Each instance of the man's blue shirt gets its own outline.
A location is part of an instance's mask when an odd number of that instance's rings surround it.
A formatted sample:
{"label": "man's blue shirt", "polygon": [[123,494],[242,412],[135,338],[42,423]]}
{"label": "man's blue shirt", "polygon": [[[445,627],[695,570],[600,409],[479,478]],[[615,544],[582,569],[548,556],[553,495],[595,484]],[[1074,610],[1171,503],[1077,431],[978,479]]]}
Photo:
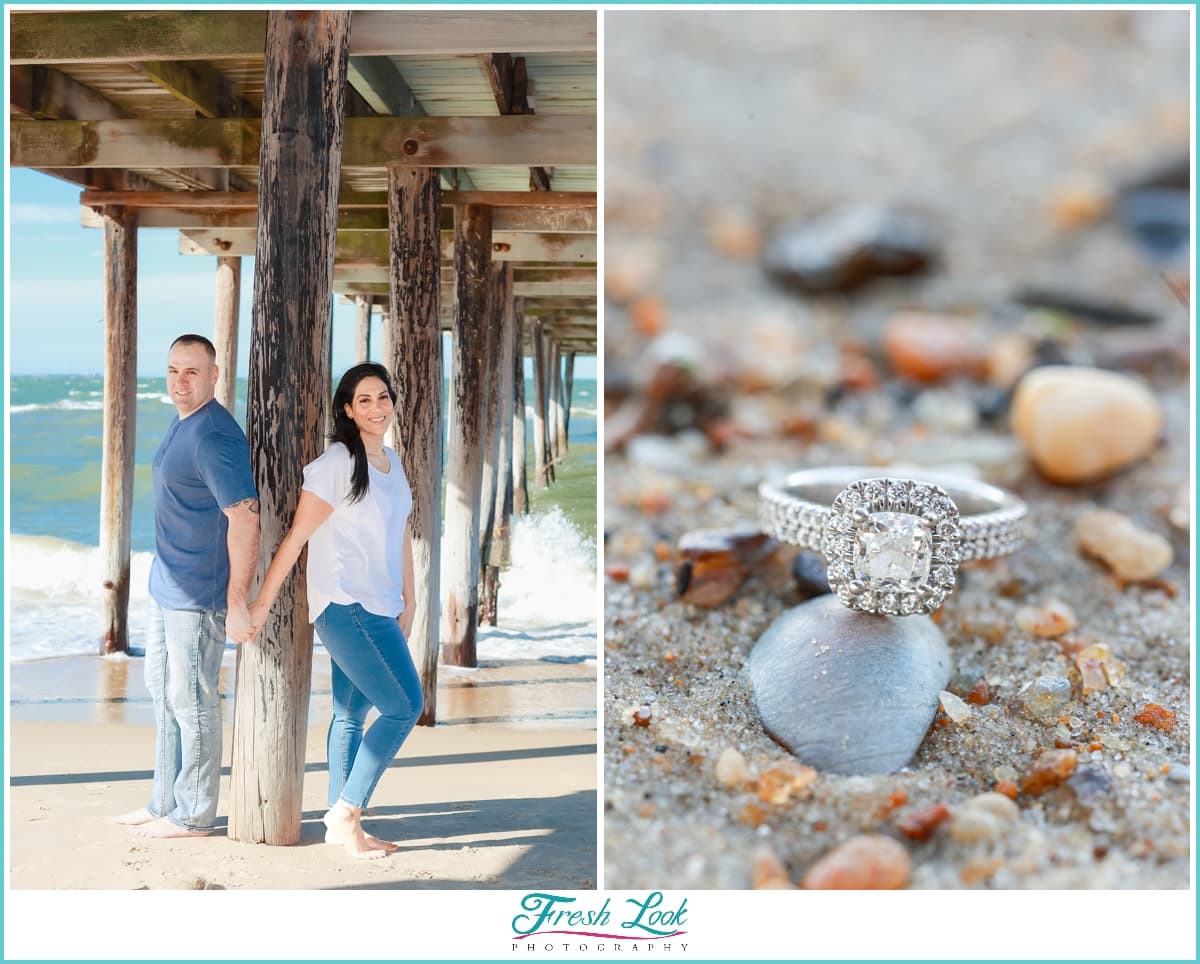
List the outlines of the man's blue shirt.
{"label": "man's blue shirt", "polygon": [[222,509],[245,500],[257,498],[246,436],[231,414],[214,399],[184,419],[174,418],[153,460],[156,556],[150,571],[149,593],[162,608],[176,610],[225,610],[229,570],[227,540],[228,521]]}

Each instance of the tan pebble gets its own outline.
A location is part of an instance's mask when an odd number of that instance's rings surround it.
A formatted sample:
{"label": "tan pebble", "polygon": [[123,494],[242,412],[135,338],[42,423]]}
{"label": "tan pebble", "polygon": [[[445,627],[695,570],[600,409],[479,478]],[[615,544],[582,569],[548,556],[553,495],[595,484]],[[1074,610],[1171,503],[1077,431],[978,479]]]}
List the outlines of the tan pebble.
{"label": "tan pebble", "polygon": [[1173,551],[1171,545],[1163,536],[1137,527],[1128,517],[1109,510],[1095,510],[1080,517],[1075,526],[1076,541],[1084,552],[1101,560],[1118,578],[1128,581],[1143,581],[1153,579],[1160,575],[1173,561]]}
{"label": "tan pebble", "polygon": [[968,861],[960,871],[960,878],[964,884],[971,885],[981,883],[991,877],[1003,866],[1004,862],[1001,858],[981,858]]}
{"label": "tan pebble", "polygon": [[943,711],[954,723],[963,723],[972,716],[972,710],[970,706],[957,696],[947,691],[940,691],[939,696],[940,704]]}
{"label": "tan pebble", "polygon": [[716,763],[714,772],[717,779],[722,785],[731,787],[743,785],[754,778],[742,753],[736,747],[727,747],[720,755]]}
{"label": "tan pebble", "polygon": [[808,795],[817,778],[817,772],[812,766],[805,766],[790,760],[781,763],[762,773],[758,779],[758,796],[763,802],[778,805],[788,804],[793,796],[804,797]]}
{"label": "tan pebble", "polygon": [[1158,401],[1141,383],[1118,373],[1082,367],[1048,366],[1029,371],[1017,384],[1011,408],[1011,425],[1041,473],[1054,483],[1079,484],[1098,480],[1137,462],[1153,452],[1163,425],[1163,411]]}
{"label": "tan pebble", "polygon": [[989,791],[980,794],[970,799],[965,806],[970,809],[981,812],[985,812],[1004,822],[1013,822],[1019,817],[1019,808],[1010,797],[1002,793]]}
{"label": "tan pebble", "polygon": [[949,828],[950,836],[956,841],[962,843],[973,843],[999,839],[1003,831],[1001,822],[989,812],[966,807],[954,815]]}
{"label": "tan pebble", "polygon": [[987,351],[986,363],[988,378],[993,384],[1006,389],[1011,388],[1022,375],[1031,368],[1035,360],[1035,346],[1032,338],[1024,333],[1016,332],[1003,332],[994,337],[990,342]]}
{"label": "tan pebble", "polygon": [[1122,662],[1114,658],[1109,647],[1102,643],[1094,643],[1083,648],[1075,656],[1075,663],[1081,674],[1083,695],[1089,695],[1093,692],[1101,691],[1112,685],[1118,685],[1124,676],[1125,666]]}
{"label": "tan pebble", "polygon": [[977,328],[966,319],[920,311],[902,311],[893,315],[886,324],[883,334],[883,348],[891,366],[898,373],[923,382],[937,382],[955,375],[977,376],[984,371],[986,357],[982,341]]}
{"label": "tan pebble", "polygon": [[1077,177],[1055,189],[1050,200],[1051,213],[1056,226],[1063,230],[1073,230],[1093,224],[1105,215],[1109,209],[1112,199],[1111,191],[1101,182],[1091,177]]}
{"label": "tan pebble", "polygon": [[736,260],[751,260],[759,254],[763,244],[763,236],[755,223],[743,212],[726,207],[713,212],[706,225],[708,238],[713,247],[724,256]]}
{"label": "tan pebble", "polygon": [[761,847],[755,853],[754,857],[751,887],[756,890],[767,889],[796,889],[790,878],[784,865],[777,855],[767,847]]}
{"label": "tan pebble", "polygon": [[653,563],[645,562],[636,565],[630,569],[628,576],[628,584],[636,588],[643,589],[652,588],[655,582],[656,569]]}
{"label": "tan pebble", "polygon": [[853,837],[824,855],[805,875],[802,886],[809,889],[852,890],[879,889],[899,889],[907,884],[911,869],[911,859],[903,845],[889,837],[875,834]]}
{"label": "tan pebble", "polygon": [[1044,603],[1039,607],[1023,607],[1017,612],[1016,620],[1019,628],[1044,638],[1055,638],[1075,628],[1078,624],[1074,611],[1065,603],[1055,598]]}

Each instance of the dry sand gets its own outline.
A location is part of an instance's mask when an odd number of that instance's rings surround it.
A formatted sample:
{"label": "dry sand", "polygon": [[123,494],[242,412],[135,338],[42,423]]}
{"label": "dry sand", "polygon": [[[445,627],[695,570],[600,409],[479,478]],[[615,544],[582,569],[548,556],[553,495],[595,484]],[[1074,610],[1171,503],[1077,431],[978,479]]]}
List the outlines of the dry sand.
{"label": "dry sand", "polygon": [[[595,664],[504,660],[473,670],[442,670],[439,682],[439,726],[417,728],[379,784],[364,823],[370,833],[400,843],[400,851],[385,860],[355,861],[322,840],[327,781],[324,741],[329,709],[327,662],[317,661],[310,718],[300,844],[288,848],[236,843],[225,836],[229,802],[230,720],[225,723],[224,771],[216,834],[199,840],[140,840],[110,819],[144,804],[150,792],[153,732],[138,659],[74,657],[12,666],[11,785],[11,883],[14,888],[186,889],[533,888],[579,889],[596,887],[596,809]],[[227,717],[233,700],[224,699]]]}

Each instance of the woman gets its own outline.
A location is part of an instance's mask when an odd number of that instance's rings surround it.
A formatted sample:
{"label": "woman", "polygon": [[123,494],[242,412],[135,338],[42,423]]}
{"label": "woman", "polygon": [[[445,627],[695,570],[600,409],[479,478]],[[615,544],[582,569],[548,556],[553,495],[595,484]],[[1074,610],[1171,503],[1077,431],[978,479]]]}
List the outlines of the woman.
{"label": "woman", "polygon": [[[413,573],[411,543],[407,522],[413,500],[398,454],[382,443],[392,419],[395,396],[387,370],[380,365],[366,362],[349,369],[341,379],[333,398],[335,440],[323,455],[305,467],[302,492],[291,529],[281,543],[250,612],[255,632],[264,624],[281,586],[308,542],[307,585],[310,619],[331,657],[333,716],[328,734],[329,808],[323,819],[327,842],[342,843],[355,858],[381,858],[397,847],[364,833],[360,816],[380,778],[416,722],[423,705],[420,682],[406,643],[412,625]],[[363,723],[372,704],[382,714],[363,735]]]}

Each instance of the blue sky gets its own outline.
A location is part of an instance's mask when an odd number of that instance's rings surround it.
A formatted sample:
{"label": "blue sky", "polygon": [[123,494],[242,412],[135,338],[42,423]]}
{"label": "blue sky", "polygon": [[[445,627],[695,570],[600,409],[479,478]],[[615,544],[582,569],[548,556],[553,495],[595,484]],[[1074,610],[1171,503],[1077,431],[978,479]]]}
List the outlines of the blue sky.
{"label": "blue sky", "polygon": [[[80,226],[79,187],[34,171],[16,169],[10,172],[10,228],[9,343],[10,370],[14,375],[96,373],[102,370],[104,356],[102,231]],[[138,372],[142,375],[162,375],[168,344],[180,333],[191,331],[212,336],[216,258],[179,255],[177,230],[140,229],[138,243]],[[354,363],[354,305],[335,303],[333,358],[335,374]],[[245,377],[248,367],[254,258],[243,258],[239,326],[239,375]],[[576,362],[576,378],[595,378],[595,358],[579,357]],[[376,316],[372,333],[372,352],[379,351],[379,322]]]}

